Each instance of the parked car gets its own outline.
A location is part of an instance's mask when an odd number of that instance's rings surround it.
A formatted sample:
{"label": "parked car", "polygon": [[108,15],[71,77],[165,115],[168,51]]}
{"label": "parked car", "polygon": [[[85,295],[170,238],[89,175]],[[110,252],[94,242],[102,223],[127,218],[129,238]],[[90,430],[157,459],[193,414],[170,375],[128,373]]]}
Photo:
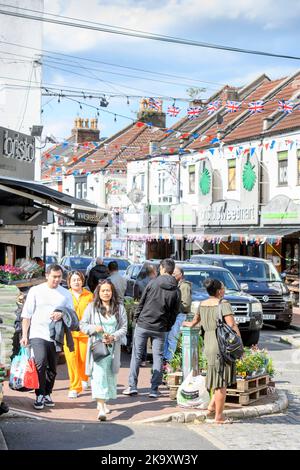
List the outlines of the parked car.
{"label": "parked car", "polygon": [[243,290],[257,298],[262,303],[264,323],[273,325],[280,329],[288,329],[292,320],[292,299],[289,290],[280,275],[271,261],[254,257],[231,255],[216,255],[205,254],[201,255],[192,255],[191,262],[203,263],[223,267],[230,270],[237,280]]}
{"label": "parked car", "polygon": [[83,273],[85,276],[86,270],[92,259],[92,257],[86,256],[64,256],[62,259],[60,264],[63,269],[63,280],[65,284],[69,272],[76,271],[74,270],[79,271]]}
{"label": "parked car", "polygon": [[[219,279],[225,286],[225,299],[229,301],[234,312],[236,321],[238,323],[245,346],[250,346],[258,343],[261,328],[263,323],[262,314],[262,305],[256,298],[249,294],[242,291],[236,280],[229,270],[219,267],[188,263],[176,262],[183,268],[185,279],[192,283],[192,312],[195,313],[200,302],[208,298],[207,290],[202,286],[205,278],[212,278]],[[147,265],[152,264],[158,269],[160,261],[145,261],[140,269],[135,279],[131,277],[128,281],[126,295],[130,297],[136,297],[138,290],[135,286],[142,278]]]}
{"label": "parked car", "polygon": [[58,264],[58,258],[56,256],[52,255],[47,255],[46,258],[46,264],[45,268],[47,269],[48,266],[52,264]]}
{"label": "parked car", "polygon": [[[103,257],[103,261],[106,266],[108,266],[109,262],[114,261],[118,263],[119,272],[121,276],[125,275],[127,268],[131,265],[131,261],[125,258]],[[96,264],[96,258],[92,258],[91,261],[87,267],[85,274],[87,278],[88,276],[90,271]]]}
{"label": "parked car", "polygon": [[141,264],[140,263],[136,264],[131,264],[129,268],[127,268],[125,275],[127,278],[127,288],[125,294],[126,296],[131,297],[138,299],[140,295],[140,290],[138,286],[145,278],[146,274],[147,267],[150,265],[155,267],[158,273],[160,262],[160,260],[147,260]]}

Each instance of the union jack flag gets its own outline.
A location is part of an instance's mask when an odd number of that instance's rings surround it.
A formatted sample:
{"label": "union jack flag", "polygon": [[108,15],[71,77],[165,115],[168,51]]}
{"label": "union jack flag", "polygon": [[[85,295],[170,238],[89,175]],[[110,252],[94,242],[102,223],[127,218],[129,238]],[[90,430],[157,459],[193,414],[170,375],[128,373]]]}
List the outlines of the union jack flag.
{"label": "union jack flag", "polygon": [[279,100],[278,103],[279,105],[278,110],[282,111],[288,114],[292,113],[294,104],[292,101]]}
{"label": "union jack flag", "polygon": [[180,108],[176,106],[172,105],[173,106],[168,106],[167,111],[168,115],[173,116],[171,117],[176,117],[180,112]]}
{"label": "union jack flag", "polygon": [[227,100],[226,103],[226,110],[231,113],[238,111],[239,111],[241,104],[241,102]]}
{"label": "union jack flag", "polygon": [[200,107],[189,107],[187,110],[187,115],[189,119],[193,119],[199,116],[203,108],[199,106]]}
{"label": "union jack flag", "polygon": [[207,106],[207,110],[208,114],[211,114],[218,110],[218,109],[220,105],[220,101],[219,100],[211,102]]}
{"label": "union jack flag", "polygon": [[157,111],[161,110],[162,104],[162,100],[150,97],[149,100],[149,108],[159,110]]}
{"label": "union jack flag", "polygon": [[256,114],[254,113],[262,112],[264,108],[264,102],[261,100],[257,100],[259,101],[251,102],[248,105],[248,109],[250,112],[250,114]]}

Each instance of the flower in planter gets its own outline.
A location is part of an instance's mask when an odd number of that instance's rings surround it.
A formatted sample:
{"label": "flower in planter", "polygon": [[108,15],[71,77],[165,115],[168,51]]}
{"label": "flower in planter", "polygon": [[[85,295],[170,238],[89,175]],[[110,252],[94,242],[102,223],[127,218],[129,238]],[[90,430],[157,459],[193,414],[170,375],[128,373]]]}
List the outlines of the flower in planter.
{"label": "flower in planter", "polygon": [[267,350],[261,350],[255,346],[250,349],[245,347],[245,352],[241,359],[236,362],[236,369],[237,375],[244,378],[247,377],[252,377],[257,375],[261,375],[267,373],[271,376],[273,376],[275,372],[273,365],[272,360],[268,355]]}
{"label": "flower in planter", "polygon": [[24,276],[24,272],[21,268],[6,264],[7,265],[4,265],[0,266],[0,280],[7,281],[21,280]]}

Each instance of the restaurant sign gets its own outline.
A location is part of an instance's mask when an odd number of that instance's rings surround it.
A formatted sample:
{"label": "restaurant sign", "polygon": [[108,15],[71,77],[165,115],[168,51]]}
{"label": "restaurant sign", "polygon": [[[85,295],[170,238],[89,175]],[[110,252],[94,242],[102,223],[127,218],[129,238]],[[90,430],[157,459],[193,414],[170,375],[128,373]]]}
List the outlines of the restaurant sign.
{"label": "restaurant sign", "polygon": [[34,137],[15,131],[6,128],[0,127],[0,171],[2,176],[12,176],[21,179],[33,179],[34,175],[35,143]]}

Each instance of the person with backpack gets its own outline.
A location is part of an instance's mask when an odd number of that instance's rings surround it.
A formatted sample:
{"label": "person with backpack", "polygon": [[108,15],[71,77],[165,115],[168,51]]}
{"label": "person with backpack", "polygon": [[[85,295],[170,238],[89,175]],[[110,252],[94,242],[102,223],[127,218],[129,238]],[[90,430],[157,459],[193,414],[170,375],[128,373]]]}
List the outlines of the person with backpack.
{"label": "person with backpack", "polygon": [[205,332],[204,339],[204,354],[207,360],[207,364],[206,387],[209,392],[213,391],[213,395],[208,406],[208,414],[215,415],[213,422],[217,424],[228,424],[233,421],[224,417],[224,409],[226,397],[226,388],[236,382],[236,371],[235,362],[228,363],[224,363],[218,343],[216,331],[218,323],[219,311],[221,314],[224,322],[240,337],[240,333],[234,318],[234,314],[229,302],[222,300],[225,293],[225,288],[222,282],[216,279],[206,279],[203,284],[206,287],[209,298],[200,303],[198,310],[191,322],[187,321],[183,322],[183,326],[188,327],[193,327],[200,323]]}

